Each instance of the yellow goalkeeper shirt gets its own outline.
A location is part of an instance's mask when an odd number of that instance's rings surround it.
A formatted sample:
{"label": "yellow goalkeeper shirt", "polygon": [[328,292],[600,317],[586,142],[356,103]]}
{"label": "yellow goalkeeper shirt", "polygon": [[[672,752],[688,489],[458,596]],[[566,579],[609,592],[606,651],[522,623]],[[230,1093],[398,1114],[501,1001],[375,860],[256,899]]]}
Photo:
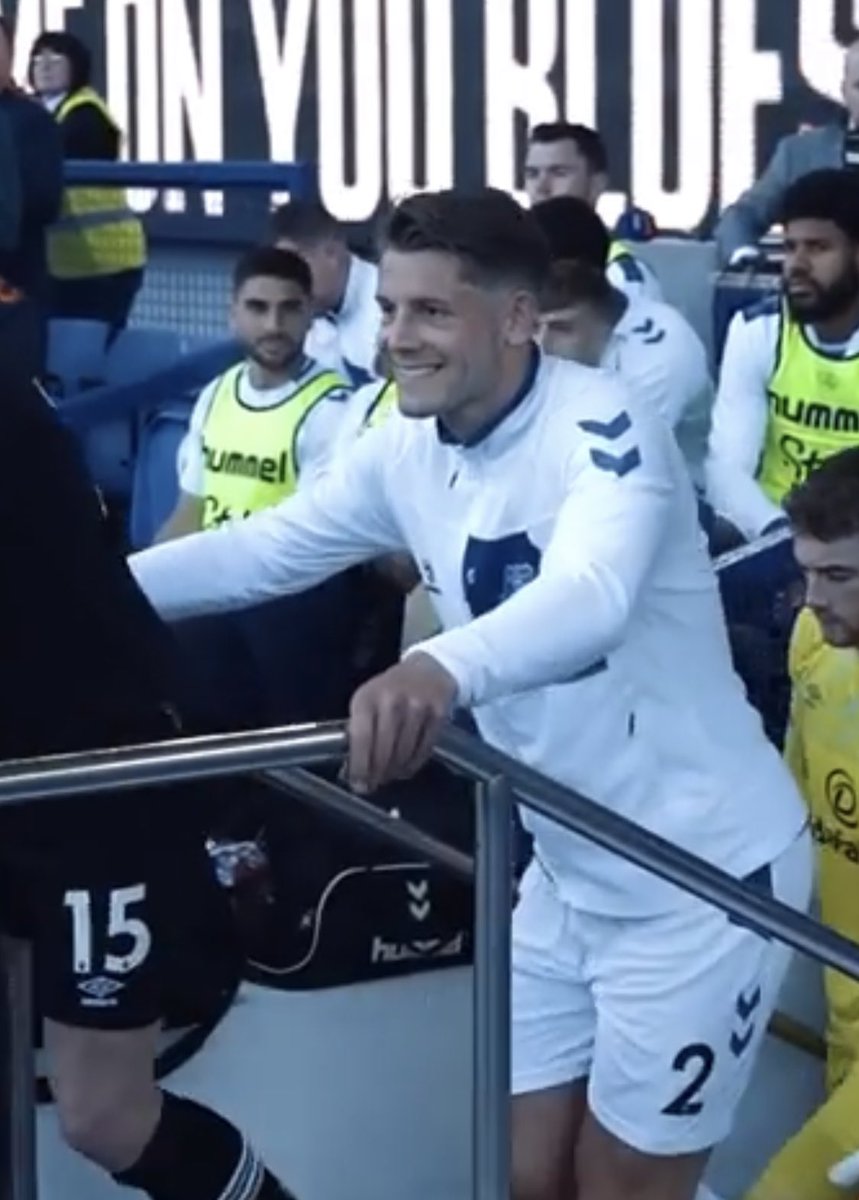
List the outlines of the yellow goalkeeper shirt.
{"label": "yellow goalkeeper shirt", "polygon": [[[806,608],[796,621],[790,649],[790,672],[793,686],[791,716],[786,748],[787,758],[809,806],[813,833],[818,847],[818,884],[822,919],[841,933],[859,942],[859,806],[856,789],[859,782],[859,652],[853,649],[838,649],[826,644],[814,613]],[[825,971],[827,1007],[827,1100],[776,1156],[743,1200],[843,1200],[856,1192],[842,1192],[827,1180],[829,1168],[859,1148],[859,984],[836,971]]]}

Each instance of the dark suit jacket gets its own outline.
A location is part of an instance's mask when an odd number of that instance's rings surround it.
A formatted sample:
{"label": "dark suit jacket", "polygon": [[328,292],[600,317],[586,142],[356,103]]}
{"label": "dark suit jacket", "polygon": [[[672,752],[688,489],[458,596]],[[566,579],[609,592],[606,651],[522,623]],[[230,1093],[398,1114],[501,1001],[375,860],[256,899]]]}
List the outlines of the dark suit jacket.
{"label": "dark suit jacket", "polygon": [[788,136],[780,140],[766,169],[759,180],[722,214],[716,232],[716,238],[720,261],[726,265],[734,252],[743,246],[754,246],[778,218],[785,191],[797,180],[812,171],[842,166],[844,151],[844,127],[829,125],[820,128]]}
{"label": "dark suit jacket", "polygon": [[59,217],[63,191],[63,155],[61,138],[55,120],[38,102],[18,92],[7,91],[0,94],[0,118],[5,121],[14,141],[21,189],[21,218],[17,243],[14,248],[0,251],[0,276],[38,298],[46,284],[45,229]]}

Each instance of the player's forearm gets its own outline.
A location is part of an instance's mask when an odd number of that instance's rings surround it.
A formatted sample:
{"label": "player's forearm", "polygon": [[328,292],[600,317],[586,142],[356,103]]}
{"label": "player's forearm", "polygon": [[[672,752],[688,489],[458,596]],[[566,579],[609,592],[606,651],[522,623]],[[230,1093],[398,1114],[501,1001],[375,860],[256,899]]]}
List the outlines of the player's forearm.
{"label": "player's forearm", "polygon": [[605,657],[621,643],[631,610],[631,600],[624,586],[610,571],[597,564],[574,579],[557,573],[541,576],[490,613],[462,627],[452,629],[414,647],[436,659],[458,682],[458,702],[464,706],[480,705],[505,696],[556,684],[568,683],[603,667]]}
{"label": "player's forearm", "polygon": [[131,557],[128,563],[139,585],[153,606],[165,620],[173,621],[251,606],[301,587],[300,580],[281,570],[277,558],[267,560],[263,548],[247,544],[247,537],[235,537],[233,528],[200,533],[161,543]]}
{"label": "player's forearm", "polygon": [[214,531],[197,534],[147,550],[130,558],[131,569],[153,606],[166,620],[177,620],[248,607],[285,595],[306,590],[351,566],[402,548],[402,540],[393,519],[370,503],[361,504],[361,493],[353,479],[336,477],[251,517]]}

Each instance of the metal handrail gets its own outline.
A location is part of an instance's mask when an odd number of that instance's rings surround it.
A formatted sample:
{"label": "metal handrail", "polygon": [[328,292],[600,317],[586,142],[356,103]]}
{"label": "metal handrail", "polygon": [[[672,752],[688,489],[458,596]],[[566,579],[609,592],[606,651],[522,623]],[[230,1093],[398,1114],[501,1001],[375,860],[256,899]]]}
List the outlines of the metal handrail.
{"label": "metal handrail", "polygon": [[[764,936],[772,936],[824,964],[859,979],[859,947],[817,921],[749,887],[726,872],[530,768],[451,725],[442,732],[435,754],[442,763],[477,782],[487,783],[504,776],[517,799],[558,824],[725,911],[728,915]],[[188,779],[243,774],[252,771],[326,764],[344,757],[348,748],[345,722],[333,722],[189,739],[13,762],[0,769],[0,805],[35,801],[71,795],[154,785]]]}
{"label": "metal handrail", "polygon": [[[476,784],[474,1048],[474,1199],[489,1200],[508,1194],[510,1110],[509,1085],[509,928],[512,888],[512,832],[510,808],[514,797],[575,833],[711,903],[760,934],[775,937],[859,979],[859,948],[809,917],[759,893],[715,867],[451,726],[443,730],[435,757]],[[315,778],[299,768],[343,759],[347,751],[346,725],[341,722],[175,741],[48,758],[16,761],[0,768],[0,805],[150,786],[189,779],[267,772],[308,800],[347,815],[343,797],[335,799],[332,785],[317,787]],[[364,802],[354,798],[352,820],[411,845],[421,832],[403,824],[399,839],[393,825],[375,819]],[[19,1129],[21,1161],[29,1175],[32,1169],[32,1130]],[[446,857],[445,852],[426,838],[421,847],[428,857]],[[466,861],[452,859],[446,865],[466,872]],[[23,1200],[31,1200],[33,1189],[18,1192]]]}

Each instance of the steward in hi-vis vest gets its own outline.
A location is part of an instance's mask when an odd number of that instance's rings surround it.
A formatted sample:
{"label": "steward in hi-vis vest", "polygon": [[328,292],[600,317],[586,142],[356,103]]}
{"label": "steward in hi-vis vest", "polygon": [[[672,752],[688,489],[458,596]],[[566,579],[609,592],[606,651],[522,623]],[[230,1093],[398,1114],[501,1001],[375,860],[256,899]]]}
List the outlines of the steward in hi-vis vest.
{"label": "steward in hi-vis vest", "polygon": [[[147,250],[142,223],[130,207],[124,188],[109,184],[73,183],[64,192],[61,214],[47,234],[47,264],[52,283],[49,312],[52,317],[104,320],[114,334],[124,326],[142,282]],[[42,106],[53,115],[61,134],[65,160],[115,162],[121,158],[123,134],[100,94],[91,87],[91,59],[87,47],[71,33],[60,31],[43,33],[35,41],[30,55],[29,80]]]}
{"label": "steward in hi-vis vest", "polygon": [[[62,280],[114,274],[142,267],[146,260],[146,241],[141,222],[128,204],[124,189],[116,187],[82,187],[66,188],[61,217],[48,234],[48,264],[51,275]],[[65,98],[54,115],[61,124],[76,110],[87,105],[92,107],[119,133],[118,127],[101,97],[92,88],[84,88]]]}

